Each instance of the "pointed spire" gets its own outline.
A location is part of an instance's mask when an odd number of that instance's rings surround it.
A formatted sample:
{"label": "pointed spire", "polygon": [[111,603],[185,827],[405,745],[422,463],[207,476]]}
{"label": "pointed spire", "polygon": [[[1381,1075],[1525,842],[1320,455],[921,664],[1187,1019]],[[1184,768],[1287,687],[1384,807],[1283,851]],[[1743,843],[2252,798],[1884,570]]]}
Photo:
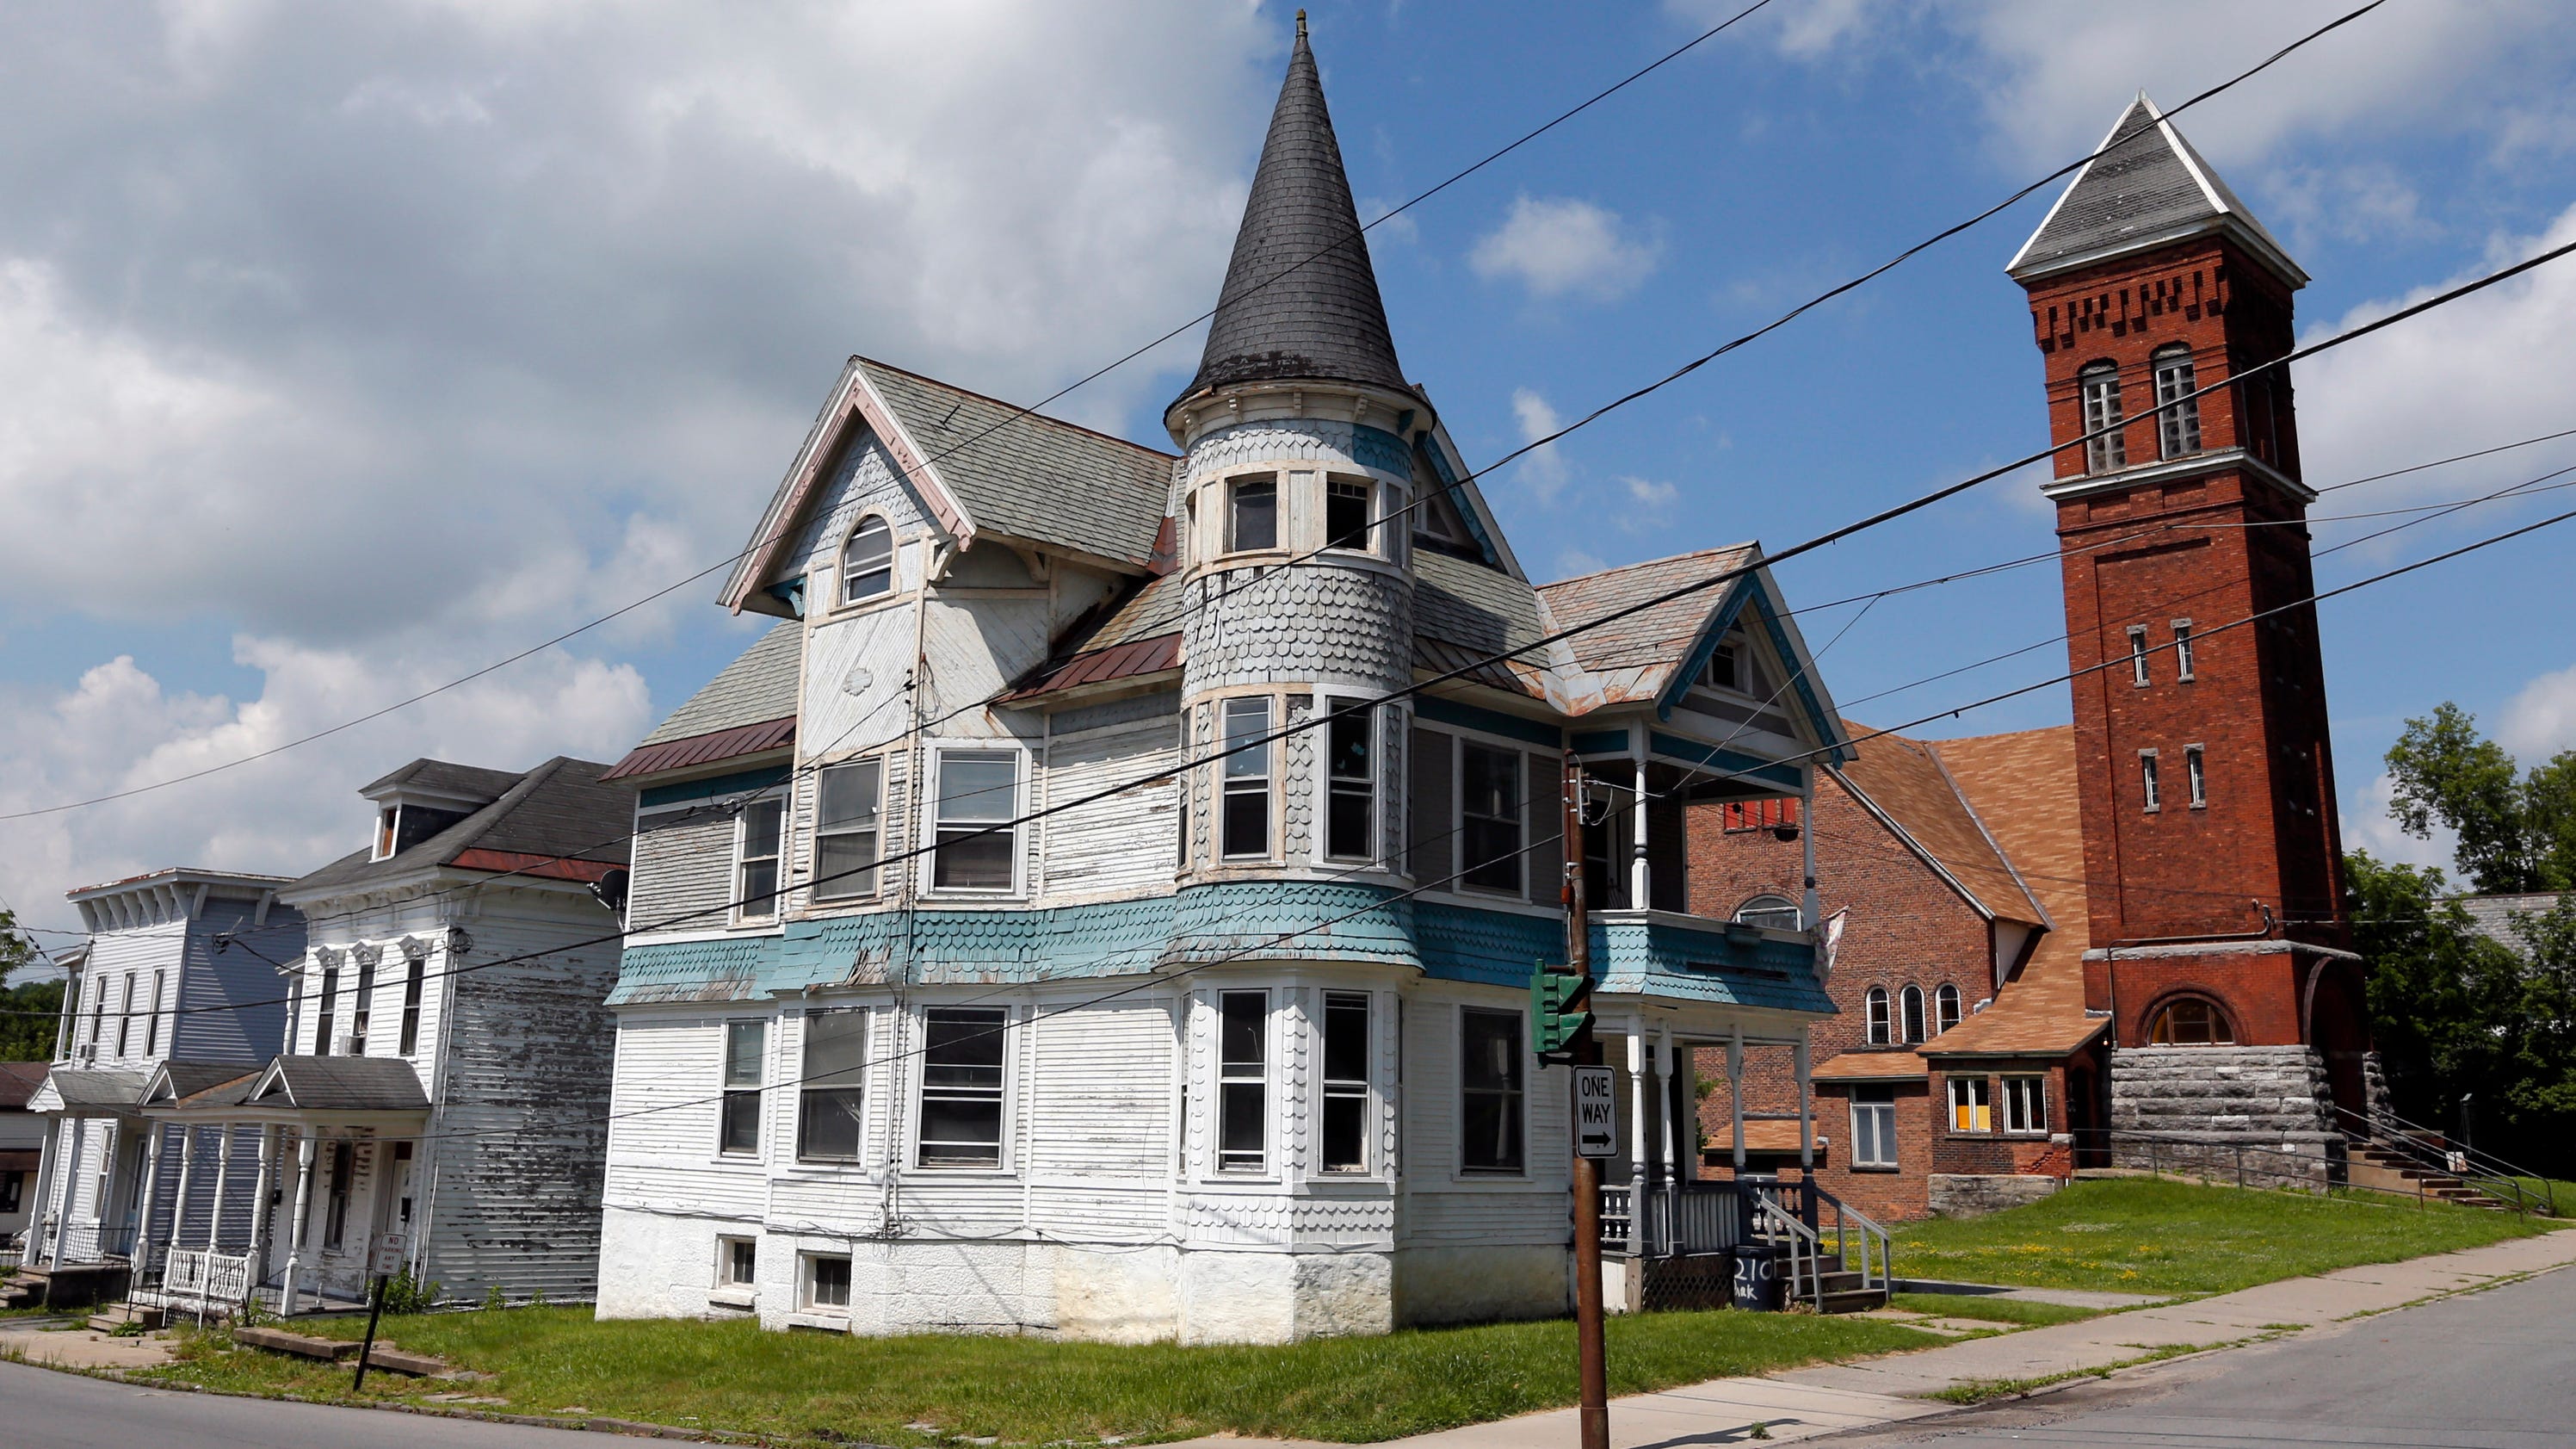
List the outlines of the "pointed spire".
{"label": "pointed spire", "polygon": [[1310,379],[1367,383],[1409,392],[1396,354],[1300,10],[1289,68],[1277,102],[1197,375],[1181,396],[1247,381]]}
{"label": "pointed spire", "polygon": [[2009,274],[2026,284],[2053,274],[2205,233],[2225,232],[2295,289],[2309,278],[2142,90],[2125,110],[2092,160],[2079,170],[2036,231],[2006,267]]}

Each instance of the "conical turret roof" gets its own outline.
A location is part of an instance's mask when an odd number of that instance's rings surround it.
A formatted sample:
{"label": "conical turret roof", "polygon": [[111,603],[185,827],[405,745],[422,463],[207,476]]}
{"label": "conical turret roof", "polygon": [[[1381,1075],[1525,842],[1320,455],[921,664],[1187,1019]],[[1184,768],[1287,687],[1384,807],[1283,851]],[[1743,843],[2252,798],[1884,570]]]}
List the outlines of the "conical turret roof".
{"label": "conical turret roof", "polygon": [[1241,382],[1301,379],[1359,382],[1408,391],[1387,322],[1301,12],[1292,52],[1197,374],[1181,396]]}
{"label": "conical turret roof", "polygon": [[2305,284],[2307,275],[2142,90],[2125,110],[2094,157],[2076,174],[2040,226],[2008,265],[2007,273],[2024,282],[2205,232],[2226,231],[2293,287]]}

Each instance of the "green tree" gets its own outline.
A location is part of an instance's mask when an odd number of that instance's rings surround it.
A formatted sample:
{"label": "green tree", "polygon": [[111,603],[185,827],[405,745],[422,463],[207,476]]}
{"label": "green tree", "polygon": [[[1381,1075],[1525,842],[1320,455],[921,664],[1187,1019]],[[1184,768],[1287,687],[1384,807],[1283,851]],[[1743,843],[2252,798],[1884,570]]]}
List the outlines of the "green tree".
{"label": "green tree", "polygon": [[0,910],[0,1061],[46,1061],[52,1058],[64,987],[60,981],[7,986],[8,976],[42,957],[9,911]]}
{"label": "green tree", "polygon": [[2485,1101],[2507,1047],[2497,1030],[2520,996],[2520,963],[2511,950],[2479,934],[2438,868],[2381,863],[2363,851],[2347,856],[2348,905],[2357,947],[2365,959],[2366,993],[2374,1040],[2388,1079],[2393,1107],[2401,1117],[2434,1126],[2453,1123],[2462,1095],[2475,1092]]}
{"label": "green tree", "polygon": [[2418,838],[2429,838],[2437,824],[2456,832],[2455,865],[2473,889],[2481,894],[2576,890],[2576,751],[2566,751],[2525,773],[2511,754],[2478,732],[2474,716],[2447,701],[2429,718],[2411,719],[2384,759],[2395,784],[2391,810],[2401,827]]}

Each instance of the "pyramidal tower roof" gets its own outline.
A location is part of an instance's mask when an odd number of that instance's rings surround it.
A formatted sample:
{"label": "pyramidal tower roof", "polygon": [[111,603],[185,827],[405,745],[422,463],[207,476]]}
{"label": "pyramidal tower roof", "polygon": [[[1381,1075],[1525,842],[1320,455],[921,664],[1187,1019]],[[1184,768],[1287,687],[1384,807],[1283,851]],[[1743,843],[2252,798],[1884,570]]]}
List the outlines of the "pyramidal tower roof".
{"label": "pyramidal tower roof", "polygon": [[2092,159],[2079,170],[2037,229],[2007,266],[2008,274],[2025,283],[2143,249],[2206,233],[2226,233],[2294,288],[2304,285],[2308,276],[2142,90],[2124,112]]}
{"label": "pyramidal tower roof", "polygon": [[1197,374],[1181,397],[1241,382],[1306,379],[1367,383],[1409,392],[1398,360],[1300,10],[1291,55]]}

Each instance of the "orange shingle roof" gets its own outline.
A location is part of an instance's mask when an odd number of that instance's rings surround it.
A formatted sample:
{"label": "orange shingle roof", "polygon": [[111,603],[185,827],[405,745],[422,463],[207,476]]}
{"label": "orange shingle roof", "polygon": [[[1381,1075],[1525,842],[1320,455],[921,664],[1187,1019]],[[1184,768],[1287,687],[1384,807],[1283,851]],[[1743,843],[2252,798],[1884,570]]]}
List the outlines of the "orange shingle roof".
{"label": "orange shingle roof", "polygon": [[[1848,780],[1995,916],[2036,925],[2047,918],[1998,851],[1928,745],[1895,735],[1878,735],[1857,746],[1859,758],[1841,770]],[[1846,729],[1855,736],[1869,735],[1868,727],[1846,720]]]}
{"label": "orange shingle roof", "polygon": [[1871,1049],[1842,1053],[1815,1067],[1810,1074],[1813,1081],[1874,1081],[1896,1079],[1918,1079],[1927,1076],[1927,1064],[1916,1051],[1908,1049]]}

